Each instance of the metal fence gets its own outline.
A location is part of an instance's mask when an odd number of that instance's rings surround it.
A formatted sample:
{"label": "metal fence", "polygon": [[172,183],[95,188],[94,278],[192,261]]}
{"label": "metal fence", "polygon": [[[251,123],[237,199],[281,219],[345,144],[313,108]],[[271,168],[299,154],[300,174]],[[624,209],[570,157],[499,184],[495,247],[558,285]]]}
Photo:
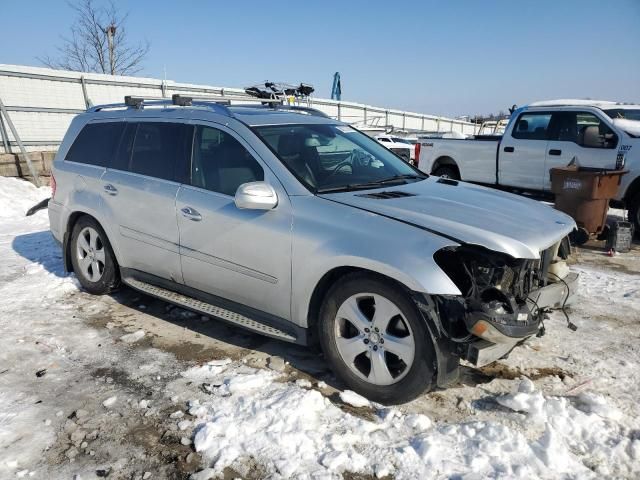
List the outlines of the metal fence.
{"label": "metal fence", "polygon": [[[182,83],[152,78],[113,76],[31,67],[0,64],[0,96],[24,146],[29,151],[39,151],[56,150],[73,117],[92,105],[121,102],[126,95],[165,98],[177,93],[188,95],[202,95],[222,98],[229,96],[250,98],[243,89],[216,87]],[[362,127],[399,130],[410,132],[444,132],[455,131],[467,134],[474,134],[475,124],[445,117],[391,109],[355,103],[316,98],[310,98],[308,104],[323,111],[331,117]],[[0,121],[0,151],[16,152],[17,140],[4,122]]]}

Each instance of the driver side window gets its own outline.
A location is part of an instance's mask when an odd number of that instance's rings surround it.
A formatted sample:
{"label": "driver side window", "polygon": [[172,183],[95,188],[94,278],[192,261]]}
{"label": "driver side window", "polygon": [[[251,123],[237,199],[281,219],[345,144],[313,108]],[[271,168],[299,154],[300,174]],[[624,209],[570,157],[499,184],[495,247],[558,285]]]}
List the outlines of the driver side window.
{"label": "driver side window", "polygon": [[615,148],[617,144],[617,135],[598,117],[592,113],[586,112],[567,111],[554,113],[552,123],[550,140],[571,142],[575,143],[585,148]]}
{"label": "driver side window", "polygon": [[265,173],[259,164],[240,142],[231,135],[218,129],[201,125],[196,127],[193,147],[191,170],[191,185],[227,195],[234,196],[238,187],[242,184],[257,181],[262,181]]}

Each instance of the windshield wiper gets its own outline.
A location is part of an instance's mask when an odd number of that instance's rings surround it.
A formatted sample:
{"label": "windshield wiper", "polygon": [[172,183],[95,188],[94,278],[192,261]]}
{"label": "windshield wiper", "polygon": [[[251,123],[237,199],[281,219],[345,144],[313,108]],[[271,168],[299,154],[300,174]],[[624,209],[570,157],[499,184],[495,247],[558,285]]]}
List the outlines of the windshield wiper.
{"label": "windshield wiper", "polygon": [[428,175],[423,173],[419,173],[421,174],[407,174],[397,175],[378,181],[378,183],[386,183],[392,181],[403,179],[424,179],[428,177]]}
{"label": "windshield wiper", "polygon": [[341,186],[320,188],[316,190],[316,193],[331,193],[354,190],[375,188],[376,187],[401,182],[404,180],[419,179],[424,179],[429,176],[426,174],[404,174],[402,175],[396,175],[385,179],[362,183],[345,185]]}

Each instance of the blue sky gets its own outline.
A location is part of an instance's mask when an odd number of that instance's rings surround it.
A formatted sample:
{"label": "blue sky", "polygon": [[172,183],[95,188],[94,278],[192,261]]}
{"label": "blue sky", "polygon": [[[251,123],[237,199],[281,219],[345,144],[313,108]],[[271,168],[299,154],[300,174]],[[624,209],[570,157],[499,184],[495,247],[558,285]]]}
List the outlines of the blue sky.
{"label": "blue sky", "polygon": [[[144,64],[143,75],[162,78],[166,67],[167,79],[231,87],[243,87],[265,80],[313,83],[318,96],[329,97],[334,71],[342,73],[343,99],[434,114],[454,115],[496,112],[511,105],[552,98],[597,98],[640,102],[640,0],[550,0],[442,1],[276,1],[132,1],[116,0],[118,6],[129,13],[128,29],[131,39],[148,39],[152,48]],[[2,0],[1,9],[5,21],[0,31],[0,63],[40,65],[36,57],[55,52],[54,46],[73,22],[73,13],[65,1]]]}

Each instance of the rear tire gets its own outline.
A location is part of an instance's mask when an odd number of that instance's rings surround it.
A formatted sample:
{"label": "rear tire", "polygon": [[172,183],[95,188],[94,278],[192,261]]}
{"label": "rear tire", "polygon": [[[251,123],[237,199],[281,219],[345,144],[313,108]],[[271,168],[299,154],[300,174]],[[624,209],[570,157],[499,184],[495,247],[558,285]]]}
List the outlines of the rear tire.
{"label": "rear tire", "polygon": [[75,224],[72,233],[70,248],[70,253],[73,270],[79,282],[84,289],[91,294],[100,295],[109,293],[119,286],[119,269],[112,249],[104,231],[97,221],[87,216],[83,216]]}
{"label": "rear tire", "polygon": [[453,166],[448,165],[444,165],[438,167],[433,173],[433,175],[444,178],[448,178],[454,180],[460,180],[460,176],[457,169]]}
{"label": "rear tire", "polygon": [[354,273],[346,276],[337,281],[330,289],[321,308],[319,327],[320,340],[324,354],[336,375],[351,389],[371,400],[385,404],[394,404],[406,402],[415,398],[435,385],[435,349],[425,322],[413,301],[403,289],[390,281],[365,273]]}

